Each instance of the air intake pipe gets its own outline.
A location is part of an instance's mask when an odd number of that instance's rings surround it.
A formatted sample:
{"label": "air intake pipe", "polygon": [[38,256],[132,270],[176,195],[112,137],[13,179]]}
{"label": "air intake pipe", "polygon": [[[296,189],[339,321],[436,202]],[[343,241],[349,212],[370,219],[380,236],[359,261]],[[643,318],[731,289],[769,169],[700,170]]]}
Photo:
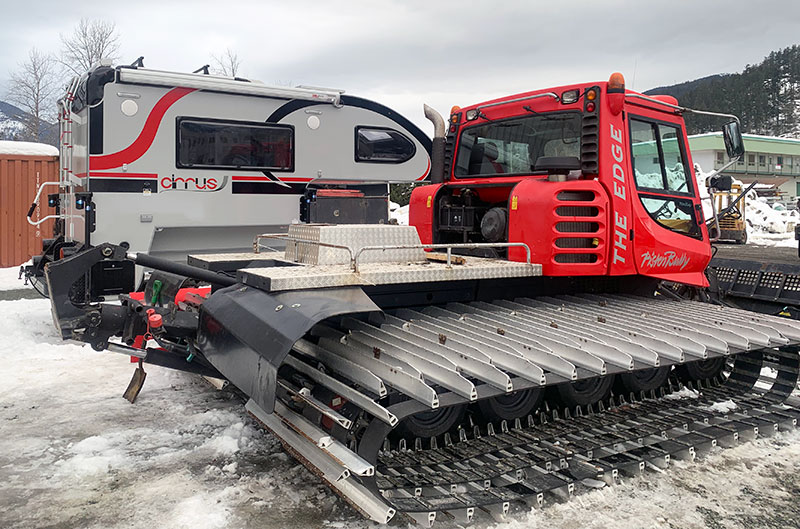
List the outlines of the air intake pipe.
{"label": "air intake pipe", "polygon": [[431,159],[430,182],[434,184],[444,183],[444,155],[445,133],[445,125],[443,117],[434,109],[428,105],[424,105],[424,116],[434,124],[434,136],[432,146]]}

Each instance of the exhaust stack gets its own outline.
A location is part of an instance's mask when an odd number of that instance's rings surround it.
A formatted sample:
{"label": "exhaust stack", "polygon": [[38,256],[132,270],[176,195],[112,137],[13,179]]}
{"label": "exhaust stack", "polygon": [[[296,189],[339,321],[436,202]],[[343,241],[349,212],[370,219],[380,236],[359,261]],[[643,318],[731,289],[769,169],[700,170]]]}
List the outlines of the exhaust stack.
{"label": "exhaust stack", "polygon": [[424,116],[434,124],[434,136],[432,146],[431,161],[430,182],[434,184],[444,183],[444,153],[445,131],[445,126],[443,117],[434,109],[428,105],[424,105]]}

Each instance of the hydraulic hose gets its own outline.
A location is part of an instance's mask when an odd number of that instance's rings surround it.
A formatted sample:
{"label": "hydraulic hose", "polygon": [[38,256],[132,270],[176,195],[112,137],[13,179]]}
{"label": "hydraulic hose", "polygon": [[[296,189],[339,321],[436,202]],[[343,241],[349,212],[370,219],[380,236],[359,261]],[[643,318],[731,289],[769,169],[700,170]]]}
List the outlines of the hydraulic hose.
{"label": "hydraulic hose", "polygon": [[147,254],[129,252],[126,256],[130,260],[139,265],[195,279],[224,287],[231,286],[237,283],[236,279],[207,270],[192,266],[175,262],[165,259],[151,256]]}

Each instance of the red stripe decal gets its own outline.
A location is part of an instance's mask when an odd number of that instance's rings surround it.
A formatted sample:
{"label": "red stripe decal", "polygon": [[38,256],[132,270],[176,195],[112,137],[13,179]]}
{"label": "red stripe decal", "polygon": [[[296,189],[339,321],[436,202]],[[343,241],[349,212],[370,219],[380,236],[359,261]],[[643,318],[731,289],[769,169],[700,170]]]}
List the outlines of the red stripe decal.
{"label": "red stripe decal", "polygon": [[[265,176],[232,176],[232,181],[267,182],[275,182]],[[287,177],[283,178],[278,179],[285,182],[309,182],[313,180],[313,178],[307,177]]]}
{"label": "red stripe decal", "polygon": [[156,103],[148,116],[141,132],[134,142],[126,148],[118,152],[106,155],[94,156],[90,157],[90,170],[101,170],[117,168],[126,163],[132,163],[145,154],[152,144],[159,127],[160,123],[168,109],[179,99],[196,90],[188,88],[174,88],[168,92]]}
{"label": "red stripe decal", "polygon": [[427,167],[425,173],[420,177],[415,180],[419,181],[423,180],[429,175],[431,167],[431,161],[430,157],[428,158]]}
{"label": "red stripe decal", "polygon": [[260,181],[267,182],[271,181],[265,176],[232,176],[232,181],[253,181],[260,182]]}
{"label": "red stripe decal", "polygon": [[107,173],[99,172],[91,172],[90,175],[91,178],[127,178],[150,179],[155,179],[159,176],[157,174],[149,173],[129,173],[111,172]]}

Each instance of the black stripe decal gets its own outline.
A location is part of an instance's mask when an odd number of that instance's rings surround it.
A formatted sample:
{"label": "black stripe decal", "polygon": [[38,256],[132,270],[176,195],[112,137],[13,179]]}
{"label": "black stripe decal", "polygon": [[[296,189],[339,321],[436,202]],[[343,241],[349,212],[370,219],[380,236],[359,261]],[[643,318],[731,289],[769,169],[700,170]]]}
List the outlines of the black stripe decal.
{"label": "black stripe decal", "polygon": [[[341,95],[341,102],[343,105],[361,108],[373,111],[394,121],[407,130],[420,143],[430,156],[432,149],[432,141],[419,127],[397,112],[383,105],[373,101],[353,96]],[[283,105],[274,111],[266,120],[266,122],[276,123],[293,112],[312,106],[322,105],[322,103],[307,101],[293,100]]]}
{"label": "black stripe decal", "polygon": [[288,188],[271,182],[238,182],[234,181],[232,184],[232,194],[259,194],[282,195],[300,195],[304,194],[306,188],[306,184],[288,184]]}
{"label": "black stripe decal", "polygon": [[139,179],[117,178],[91,178],[89,188],[90,192],[111,192],[134,193],[142,193],[147,189],[154,193],[158,192],[157,183],[157,179]]}

